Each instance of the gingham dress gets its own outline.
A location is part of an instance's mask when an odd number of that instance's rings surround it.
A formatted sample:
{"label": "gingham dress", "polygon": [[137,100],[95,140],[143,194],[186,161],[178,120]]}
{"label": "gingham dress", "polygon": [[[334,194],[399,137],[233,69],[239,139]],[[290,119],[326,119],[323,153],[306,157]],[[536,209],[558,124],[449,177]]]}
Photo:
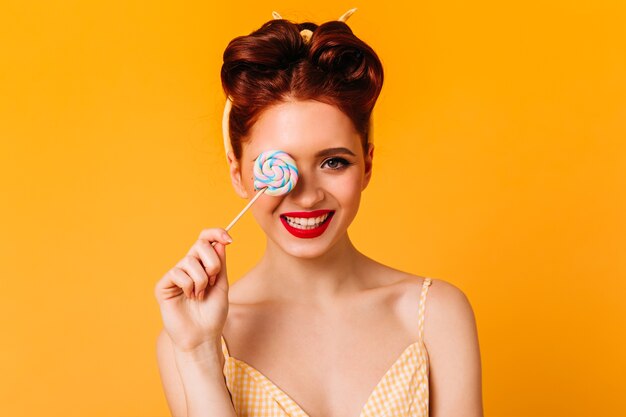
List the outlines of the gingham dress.
{"label": "gingham dress", "polygon": [[[426,294],[433,279],[425,278],[421,291],[418,322],[419,340],[408,346],[384,375],[370,395],[358,417],[427,417],[429,408],[429,363],[427,351],[423,341],[424,314]],[[225,357],[224,374],[227,386],[236,412],[239,417],[309,417],[297,403],[260,372],[247,363],[230,356],[223,335],[221,339],[222,349]]]}

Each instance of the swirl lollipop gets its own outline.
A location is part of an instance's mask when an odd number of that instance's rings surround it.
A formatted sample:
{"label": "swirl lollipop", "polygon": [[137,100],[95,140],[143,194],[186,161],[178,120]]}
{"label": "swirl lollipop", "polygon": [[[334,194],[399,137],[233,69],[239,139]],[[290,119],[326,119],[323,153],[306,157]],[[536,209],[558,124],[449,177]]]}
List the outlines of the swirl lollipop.
{"label": "swirl lollipop", "polygon": [[277,150],[269,150],[261,153],[255,161],[254,168],[254,173],[255,179],[254,184],[255,190],[259,190],[264,189],[268,195],[277,196],[286,194],[294,188],[298,179],[298,172],[295,161],[285,152]]}
{"label": "swirl lollipop", "polygon": [[[254,166],[254,187],[258,192],[254,197],[224,230],[229,231],[238,220],[257,199],[264,193],[273,196],[279,196],[289,193],[295,186],[298,179],[298,170],[294,160],[288,153],[278,150],[270,150],[262,152],[256,159]],[[217,243],[213,241],[212,246]]]}

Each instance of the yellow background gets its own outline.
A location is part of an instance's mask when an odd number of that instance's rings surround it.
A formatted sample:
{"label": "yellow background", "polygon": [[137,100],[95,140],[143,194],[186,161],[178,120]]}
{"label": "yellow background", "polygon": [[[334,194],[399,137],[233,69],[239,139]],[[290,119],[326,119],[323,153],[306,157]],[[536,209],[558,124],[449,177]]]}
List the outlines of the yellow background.
{"label": "yellow background", "polygon": [[[0,14],[0,167],[1,171],[0,414],[7,416],[168,416],[155,359],[155,339],[162,323],[153,292],[155,282],[185,254],[203,227],[226,226],[245,204],[231,189],[221,142],[220,118],[224,99],[218,75],[228,40],[256,29],[277,10],[284,18],[322,23],[358,6],[348,25],[380,54],[387,76],[376,110],[374,174],[350,233],[356,245],[368,255],[397,268],[451,282],[466,292],[476,312],[482,356],[486,417],[625,416],[626,262],[626,2],[529,1],[345,2],[239,1],[231,5],[206,1],[3,1]],[[262,253],[264,236],[249,213],[233,229],[228,264],[231,283],[252,266]]]}

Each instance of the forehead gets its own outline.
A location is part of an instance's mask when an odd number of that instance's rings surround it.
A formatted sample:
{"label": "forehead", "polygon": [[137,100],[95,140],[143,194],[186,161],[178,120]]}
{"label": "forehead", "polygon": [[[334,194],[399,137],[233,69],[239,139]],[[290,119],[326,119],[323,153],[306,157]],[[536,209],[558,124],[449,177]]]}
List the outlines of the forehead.
{"label": "forehead", "polygon": [[337,147],[347,147],[357,154],[360,143],[360,137],[348,116],[336,107],[332,105],[312,100],[305,101],[291,101],[272,106],[265,110],[251,129],[249,139],[243,146],[243,153],[247,159],[255,159],[261,152],[271,149],[283,150],[294,157],[307,157],[322,149]]}

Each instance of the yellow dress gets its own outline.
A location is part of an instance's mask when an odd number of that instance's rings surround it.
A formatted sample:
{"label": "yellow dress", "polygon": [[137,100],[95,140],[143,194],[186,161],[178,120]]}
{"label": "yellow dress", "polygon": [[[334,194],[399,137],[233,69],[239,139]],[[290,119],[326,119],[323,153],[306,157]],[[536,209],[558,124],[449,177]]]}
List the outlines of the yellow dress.
{"label": "yellow dress", "polygon": [[[423,341],[424,312],[426,295],[433,279],[425,278],[421,292],[418,323],[419,329],[419,340],[408,346],[384,375],[370,395],[358,417],[427,417],[429,408],[429,363],[427,351]],[[260,372],[247,363],[230,356],[223,335],[221,339],[222,349],[225,357],[224,374],[227,386],[236,412],[239,417],[309,417],[297,403]]]}

